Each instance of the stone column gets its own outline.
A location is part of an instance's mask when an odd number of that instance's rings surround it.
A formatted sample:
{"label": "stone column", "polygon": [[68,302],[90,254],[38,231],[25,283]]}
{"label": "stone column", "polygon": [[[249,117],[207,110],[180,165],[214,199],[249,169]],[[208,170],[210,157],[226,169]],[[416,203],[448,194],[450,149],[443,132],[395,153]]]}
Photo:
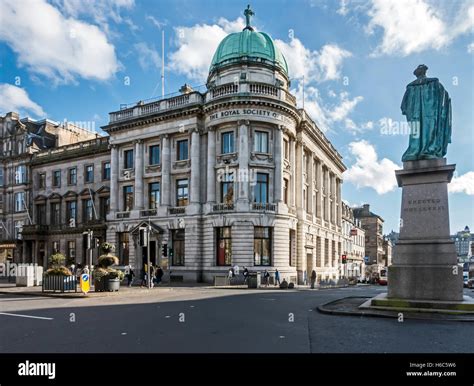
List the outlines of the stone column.
{"label": "stone column", "polygon": [[314,172],[313,165],[313,158],[311,154],[308,156],[307,169],[307,182],[308,186],[307,191],[307,196],[308,200],[307,207],[307,212],[311,214],[314,212],[313,209],[313,176]]}
{"label": "stone column", "polygon": [[296,184],[296,211],[298,220],[297,229],[297,268],[298,284],[304,284],[304,272],[306,269],[306,260],[304,244],[305,242],[305,232],[304,228],[305,214],[303,202],[303,177],[304,147],[301,138],[298,138],[296,142]]}
{"label": "stone column", "polygon": [[296,173],[297,175],[296,168],[296,143],[294,138],[292,138],[291,137],[289,147],[290,145],[290,163],[291,170],[290,193],[290,198],[289,202],[291,207],[295,208],[296,206]]}
{"label": "stone column", "polygon": [[[245,175],[250,176],[249,163],[249,157],[250,153],[249,146],[249,121],[238,121],[239,129],[239,154],[238,158],[240,175],[238,184],[239,188],[238,193],[237,210],[247,211],[250,200],[249,193],[249,182],[248,178],[245,178]],[[246,169],[247,173],[244,172]]]}
{"label": "stone column", "polygon": [[190,204],[200,204],[200,134],[197,128],[192,131],[191,140],[191,175]]}
{"label": "stone column", "polygon": [[326,214],[325,221],[329,222],[330,220],[330,193],[329,176],[329,172],[327,168],[323,168],[324,180],[324,193],[326,197],[326,201],[325,205],[324,210]]}
{"label": "stone column", "polygon": [[342,182],[341,179],[337,178],[337,183],[336,187],[338,211],[337,212],[337,225],[340,226],[341,226],[342,216],[342,203],[341,190],[341,186]]}
{"label": "stone column", "polygon": [[336,218],[336,179],[335,175],[331,173],[330,177],[331,179],[331,194],[332,198],[331,209],[331,221],[332,225],[337,223]]}
{"label": "stone column", "polygon": [[318,190],[316,198],[316,213],[318,218],[323,219],[322,192],[323,194],[322,189],[323,186],[322,181],[323,175],[322,164],[320,160],[317,160],[316,169],[316,189]]}
{"label": "stone column", "polygon": [[282,133],[283,126],[278,126],[274,131],[275,135],[274,144],[274,152],[273,156],[275,164],[274,181],[274,203],[281,203],[283,195],[282,192],[283,183],[282,170],[282,142],[283,138]]}
{"label": "stone column", "polygon": [[296,145],[296,150],[295,155],[296,159],[295,165],[295,169],[296,179],[295,177],[296,188],[295,189],[296,197],[295,201],[298,213],[304,210],[303,201],[303,155],[304,157],[303,148],[303,144],[301,139],[298,139]]}
{"label": "stone column", "polygon": [[208,130],[208,142],[207,165],[207,203],[214,203],[216,200],[216,174],[215,170],[216,156],[216,134],[214,129],[210,127]]}
{"label": "stone column", "polygon": [[134,205],[136,210],[144,210],[144,200],[143,177],[143,141],[138,139],[135,143],[135,164],[134,162],[135,170],[135,179],[134,194],[135,200]]}
{"label": "stone column", "polygon": [[113,144],[111,146],[111,170],[110,193],[110,214],[113,219],[115,216],[115,212],[119,211],[119,204],[118,200],[119,194],[118,190],[119,168],[119,150],[117,145]]}
{"label": "stone column", "polygon": [[168,135],[164,135],[162,141],[162,178],[161,182],[162,206],[171,206],[171,164],[170,141]]}

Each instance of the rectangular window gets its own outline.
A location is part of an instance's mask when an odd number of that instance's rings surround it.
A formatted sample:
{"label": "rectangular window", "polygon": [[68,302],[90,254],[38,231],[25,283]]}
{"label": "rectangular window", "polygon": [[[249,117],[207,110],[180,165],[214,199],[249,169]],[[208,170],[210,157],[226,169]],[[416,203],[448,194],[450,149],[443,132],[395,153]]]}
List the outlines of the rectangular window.
{"label": "rectangular window", "polygon": [[188,139],[184,140],[177,141],[177,160],[187,160],[188,158]]}
{"label": "rectangular window", "polygon": [[289,232],[289,265],[292,266],[296,266],[296,234],[295,230],[290,229]]}
{"label": "rectangular window", "polygon": [[17,192],[19,193],[15,193],[14,197],[15,201],[15,212],[23,212],[25,209],[25,192]]}
{"label": "rectangular window", "polygon": [[94,209],[93,205],[94,205],[93,201],[90,199],[86,199],[88,200],[83,200],[83,222],[89,222],[93,220],[94,218]]}
{"label": "rectangular window", "polygon": [[40,225],[45,225],[46,223],[46,205],[44,204],[39,204],[37,205],[36,206],[36,216],[37,224]]}
{"label": "rectangular window", "polygon": [[14,238],[18,240],[21,240],[22,238],[23,222],[21,221],[15,221],[14,224]]}
{"label": "rectangular window", "polygon": [[216,250],[217,254],[216,259],[216,266],[230,266],[232,262],[232,248],[231,227],[217,227],[216,230]]}
{"label": "rectangular window", "polygon": [[287,160],[289,160],[290,156],[289,155],[289,142],[288,140],[284,140],[284,158]]}
{"label": "rectangular window", "polygon": [[50,224],[53,225],[60,225],[61,221],[61,212],[60,203],[51,203],[50,209],[51,207],[50,220]]}
{"label": "rectangular window", "polygon": [[271,247],[272,237],[272,228],[268,227],[254,227],[254,266],[270,266],[272,258]]}
{"label": "rectangular window", "polygon": [[109,213],[110,203],[110,198],[108,197],[100,197],[100,218],[103,220],[105,220],[108,213]]}
{"label": "rectangular window", "polygon": [[185,266],[185,229],[178,229],[176,230],[172,230],[172,265],[177,266]]}
{"label": "rectangular window", "polygon": [[160,203],[160,185],[159,181],[154,183],[150,183],[149,186],[149,209],[157,209]]}
{"label": "rectangular window", "polygon": [[124,153],[124,169],[133,169],[134,165],[134,153],[133,149],[129,149],[131,150],[125,150]]}
{"label": "rectangular window", "polygon": [[268,174],[262,173],[257,173],[257,179],[254,192],[254,202],[257,203],[267,203],[268,201]]}
{"label": "rectangular window", "polygon": [[287,204],[288,204],[288,197],[289,187],[289,183],[288,179],[284,179],[283,182],[283,195],[284,203]]}
{"label": "rectangular window", "polygon": [[41,189],[45,189],[46,187],[46,174],[44,173],[38,173],[38,188]]}
{"label": "rectangular window", "polygon": [[256,152],[264,153],[268,153],[268,134],[267,132],[259,131],[255,131],[255,135],[254,150]]}
{"label": "rectangular window", "polygon": [[111,176],[111,166],[110,162],[104,162],[102,165],[102,180],[110,180]]}
{"label": "rectangular window", "polygon": [[124,186],[123,189],[123,194],[124,206],[123,204],[124,211],[128,211],[127,212],[132,210],[134,205],[134,190],[133,186],[129,185],[131,186]]}
{"label": "rectangular window", "polygon": [[154,145],[149,147],[149,165],[159,165],[160,163],[160,146],[158,145]]}
{"label": "rectangular window", "polygon": [[52,172],[52,186],[55,187],[60,187],[61,185],[61,171],[59,170],[57,170]]}
{"label": "rectangular window", "polygon": [[76,257],[76,242],[74,241],[68,241],[67,253],[69,258],[74,261],[75,261]]}
{"label": "rectangular window", "polygon": [[67,201],[66,204],[66,213],[67,225],[71,227],[75,227],[75,224],[77,220],[77,202],[75,201]]}
{"label": "rectangular window", "polygon": [[0,186],[3,186],[4,184],[4,173],[3,168],[0,167]]}
{"label": "rectangular window", "polygon": [[188,204],[189,194],[188,183],[188,179],[181,179],[176,181],[176,205],[179,206],[187,206]]}
{"label": "rectangular window", "polygon": [[230,173],[224,175],[224,181],[221,181],[221,202],[227,204],[232,204],[234,199],[233,188],[233,175],[234,174]]}
{"label": "rectangular window", "polygon": [[77,183],[77,168],[73,167],[75,168],[72,168],[68,169],[68,185],[76,185]]}
{"label": "rectangular window", "polygon": [[52,246],[52,251],[53,255],[54,253],[58,253],[59,251],[59,242],[57,241],[53,241]]}
{"label": "rectangular window", "polygon": [[26,183],[26,166],[24,165],[20,165],[16,167],[15,174],[15,182],[18,184]]}
{"label": "rectangular window", "polygon": [[85,177],[84,179],[86,183],[92,183],[94,180],[94,165],[86,165],[85,168]]}
{"label": "rectangular window", "polygon": [[221,152],[222,154],[233,153],[234,151],[234,132],[226,132],[221,134]]}
{"label": "rectangular window", "polygon": [[127,232],[122,232],[124,233],[119,233],[119,255],[120,265],[128,265],[129,263],[129,233]]}

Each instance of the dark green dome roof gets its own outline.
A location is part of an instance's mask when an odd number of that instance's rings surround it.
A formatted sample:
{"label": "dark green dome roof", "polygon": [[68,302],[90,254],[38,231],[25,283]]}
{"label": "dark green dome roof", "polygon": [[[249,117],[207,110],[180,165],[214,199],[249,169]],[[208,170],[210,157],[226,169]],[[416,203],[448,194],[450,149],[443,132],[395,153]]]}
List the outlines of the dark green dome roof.
{"label": "dark green dome roof", "polygon": [[212,60],[210,68],[211,72],[220,66],[233,62],[237,62],[241,60],[254,60],[273,65],[279,67],[288,77],[288,68],[287,63],[283,55],[275,45],[272,39],[268,34],[261,32],[257,32],[247,26],[242,32],[234,33],[230,34],[222,40],[217,49]]}

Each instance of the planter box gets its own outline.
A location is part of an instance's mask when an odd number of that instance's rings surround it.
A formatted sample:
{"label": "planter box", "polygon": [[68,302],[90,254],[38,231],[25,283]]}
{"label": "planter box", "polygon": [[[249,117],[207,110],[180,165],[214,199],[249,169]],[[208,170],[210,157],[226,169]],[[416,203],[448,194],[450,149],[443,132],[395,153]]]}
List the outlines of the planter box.
{"label": "planter box", "polygon": [[117,277],[117,279],[109,279],[105,281],[107,290],[111,292],[118,291],[120,287],[120,281]]}
{"label": "planter box", "polygon": [[99,281],[98,280],[94,280],[94,286],[95,292],[104,292],[106,289],[106,284],[107,280],[105,279],[103,279]]}
{"label": "planter box", "polygon": [[45,275],[43,276],[42,291],[58,291],[60,292],[73,291],[77,292],[77,280],[76,276]]}

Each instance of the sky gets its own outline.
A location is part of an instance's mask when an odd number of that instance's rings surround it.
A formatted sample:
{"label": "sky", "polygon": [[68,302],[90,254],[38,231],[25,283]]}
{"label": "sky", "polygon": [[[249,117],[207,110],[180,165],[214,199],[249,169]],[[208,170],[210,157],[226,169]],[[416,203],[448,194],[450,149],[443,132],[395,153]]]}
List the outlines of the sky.
{"label": "sky", "polygon": [[[400,216],[401,189],[397,187],[394,171],[402,167],[401,156],[409,143],[400,106],[406,85],[414,79],[413,70],[421,63],[428,65],[428,76],[439,78],[451,96],[453,113],[453,133],[447,156],[448,163],[456,164],[456,172],[449,189],[450,220],[452,234],[468,225],[474,230],[474,78],[474,2],[470,0],[287,0],[255,0],[250,4],[255,14],[251,22],[257,30],[270,34],[288,62],[291,87],[301,108],[304,99],[304,107],[342,156],[347,169],[343,176],[343,198],[351,207],[369,203],[372,210],[385,220],[384,233],[397,230]],[[101,132],[100,127],[108,123],[108,113],[119,109],[121,105],[161,96],[161,35],[165,31],[165,94],[176,93],[184,83],[203,88],[213,54],[219,43],[228,33],[241,31],[244,25],[243,11],[248,2],[215,0],[176,0],[172,1],[132,0],[0,0],[0,114],[15,111],[35,119],[67,120]]]}

